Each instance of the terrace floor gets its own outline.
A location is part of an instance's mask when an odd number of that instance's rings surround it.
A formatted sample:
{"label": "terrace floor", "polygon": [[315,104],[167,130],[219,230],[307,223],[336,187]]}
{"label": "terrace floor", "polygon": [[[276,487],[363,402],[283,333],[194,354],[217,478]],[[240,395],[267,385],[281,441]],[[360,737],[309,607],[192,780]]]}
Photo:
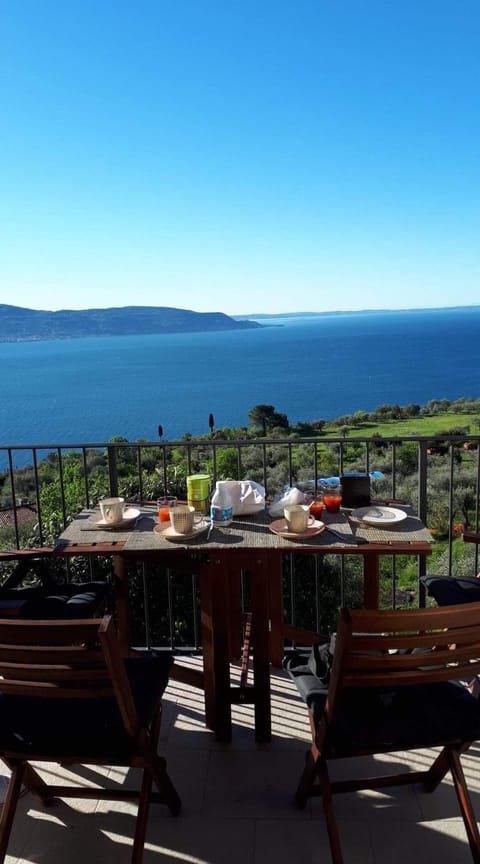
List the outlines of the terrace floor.
{"label": "terrace floor", "polygon": [[[282,671],[272,671],[273,741],[259,746],[254,740],[252,707],[234,707],[234,734],[232,744],[218,744],[204,727],[202,693],[172,680],[166,692],[161,751],[167,757],[169,772],[184,803],[179,819],[172,818],[162,806],[152,804],[143,864],[262,864],[271,860],[278,864],[330,864],[328,841],[319,799],[314,799],[302,813],[294,807],[293,797],[309,736],[305,709]],[[434,860],[438,864],[472,862],[452,784],[447,779],[431,796],[415,786],[336,796],[335,802],[346,864],[401,864]],[[28,794],[21,799],[9,847],[8,864],[65,864],[84,864],[89,861],[107,864],[129,864],[135,805],[67,799],[48,811]],[[475,745],[462,759],[476,812],[480,814],[480,745]],[[100,769],[81,767],[81,776],[94,783]],[[375,761],[382,773],[382,761],[403,766],[399,753]],[[130,780],[117,768],[112,773],[121,784]],[[420,751],[414,755],[417,767],[425,763],[425,754]],[[46,769],[68,778],[66,770],[50,766]],[[335,766],[336,775],[345,767],[339,762]]]}

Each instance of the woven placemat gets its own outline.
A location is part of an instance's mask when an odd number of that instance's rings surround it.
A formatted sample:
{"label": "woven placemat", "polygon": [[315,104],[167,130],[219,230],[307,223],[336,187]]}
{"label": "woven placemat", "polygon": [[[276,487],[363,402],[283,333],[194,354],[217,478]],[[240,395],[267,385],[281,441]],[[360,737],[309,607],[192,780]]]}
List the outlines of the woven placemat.
{"label": "woven placemat", "polygon": [[134,531],[130,533],[126,539],[124,547],[126,551],[142,551],[176,547],[194,549],[200,548],[225,549],[237,548],[252,549],[278,549],[294,551],[299,547],[320,547],[324,546],[341,548],[346,545],[357,546],[362,540],[357,541],[346,519],[329,523],[332,528],[337,526],[340,536],[333,535],[327,530],[317,535],[306,538],[291,539],[282,537],[270,530],[271,518],[266,510],[250,516],[236,516],[228,527],[214,527],[208,537],[208,531],[190,540],[169,540],[153,530],[156,523],[155,517],[139,517]]}
{"label": "woven placemat", "polygon": [[431,533],[413,513],[412,508],[406,505],[400,506],[396,505],[396,509],[402,510],[406,514],[407,518],[393,525],[382,527],[370,525],[355,518],[352,513],[347,516],[356,537],[366,540],[371,543],[390,543],[399,542],[403,543],[422,542],[432,543],[433,539]]}
{"label": "woven placemat", "polygon": [[102,543],[108,543],[112,541],[123,542],[135,531],[140,520],[149,513],[156,518],[156,509],[147,510],[141,509],[140,515],[137,520],[117,528],[106,529],[98,526],[97,523],[100,518],[100,512],[97,507],[90,509],[86,509],[76,516],[61,535],[60,541],[75,544]]}

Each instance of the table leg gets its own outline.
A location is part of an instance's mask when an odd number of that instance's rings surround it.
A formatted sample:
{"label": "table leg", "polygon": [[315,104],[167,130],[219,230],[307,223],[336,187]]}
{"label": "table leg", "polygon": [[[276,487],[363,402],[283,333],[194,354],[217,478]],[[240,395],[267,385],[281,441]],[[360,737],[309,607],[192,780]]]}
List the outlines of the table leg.
{"label": "table leg", "polygon": [[123,656],[128,656],[130,640],[129,612],[128,597],[128,565],[126,560],[122,556],[116,555],[113,558],[113,570],[116,581],[115,592],[115,598],[117,629],[118,638]]}
{"label": "table leg", "polygon": [[270,658],[272,665],[281,668],[284,655],[284,617],[283,594],[283,555],[280,553],[269,552],[268,563],[268,593],[269,615],[270,633],[269,631],[270,653]]}
{"label": "table leg", "polygon": [[242,652],[242,627],[243,623],[242,608],[241,585],[241,571],[235,570],[230,570],[227,575],[229,587],[229,656],[231,661],[240,657]]}
{"label": "table leg", "polygon": [[[235,573],[228,565],[229,557],[217,554],[201,565],[200,575],[202,640],[204,669],[206,725],[215,732],[217,740],[230,742],[232,734],[231,711],[232,701],[238,701],[239,694],[232,691],[230,680],[229,602],[232,593],[230,588],[233,577],[240,578],[239,568],[235,566]],[[244,564],[250,575],[251,587],[253,660],[254,687],[248,688],[249,696],[244,701],[254,703],[256,741],[269,741],[271,736],[270,680],[269,665],[269,601],[268,556],[256,554]]]}
{"label": "table leg", "polygon": [[257,741],[266,742],[271,740],[271,719],[269,633],[269,584],[268,559],[265,554],[255,560],[254,571],[251,575],[252,621],[253,653],[254,689],[255,736]]}
{"label": "table leg", "polygon": [[200,565],[201,623],[204,672],[206,726],[214,731],[218,741],[230,741],[232,736],[229,657],[229,619],[228,615],[229,581],[227,569],[221,557],[213,557]]}

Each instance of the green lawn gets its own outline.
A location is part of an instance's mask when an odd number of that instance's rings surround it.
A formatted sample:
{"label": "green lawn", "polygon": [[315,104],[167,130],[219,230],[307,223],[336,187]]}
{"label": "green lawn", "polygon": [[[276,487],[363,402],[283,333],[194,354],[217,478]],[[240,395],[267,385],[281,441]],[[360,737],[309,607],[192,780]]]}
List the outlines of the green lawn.
{"label": "green lawn", "polygon": [[[465,429],[465,434],[480,435],[480,415],[463,413],[445,413],[443,414],[412,418],[407,420],[389,421],[378,423],[369,422],[355,427],[348,426],[348,438],[381,436],[386,438],[393,437],[401,437],[413,435],[432,436],[452,432],[459,429]],[[339,436],[339,428],[334,426],[326,425],[323,431],[324,435]]]}

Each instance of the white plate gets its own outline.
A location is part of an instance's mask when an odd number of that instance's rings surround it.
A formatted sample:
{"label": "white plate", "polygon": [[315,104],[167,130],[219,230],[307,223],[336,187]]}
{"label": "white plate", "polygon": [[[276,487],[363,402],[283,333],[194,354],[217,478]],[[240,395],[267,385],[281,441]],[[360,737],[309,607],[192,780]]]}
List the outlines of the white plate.
{"label": "white plate", "polygon": [[113,530],[125,527],[135,521],[140,514],[140,510],[135,508],[126,508],[123,514],[123,518],[120,522],[112,523],[101,519],[95,522],[95,527],[101,528],[103,530]]}
{"label": "white plate", "polygon": [[168,540],[176,542],[182,542],[196,537],[207,531],[210,526],[210,520],[204,519],[203,518],[194,524],[193,531],[189,533],[180,533],[176,532],[170,523],[160,523],[154,526],[154,532]]}
{"label": "white plate", "polygon": [[285,519],[277,519],[270,523],[269,528],[272,532],[287,539],[302,539],[315,536],[325,530],[326,526],[323,522],[317,520],[313,520],[304,531],[299,533],[289,531],[287,523]]}
{"label": "white plate", "polygon": [[371,505],[366,507],[354,509],[351,514],[352,518],[366,523],[373,526],[382,527],[386,527],[397,524],[407,518],[407,514],[402,510],[395,508],[381,506]]}

